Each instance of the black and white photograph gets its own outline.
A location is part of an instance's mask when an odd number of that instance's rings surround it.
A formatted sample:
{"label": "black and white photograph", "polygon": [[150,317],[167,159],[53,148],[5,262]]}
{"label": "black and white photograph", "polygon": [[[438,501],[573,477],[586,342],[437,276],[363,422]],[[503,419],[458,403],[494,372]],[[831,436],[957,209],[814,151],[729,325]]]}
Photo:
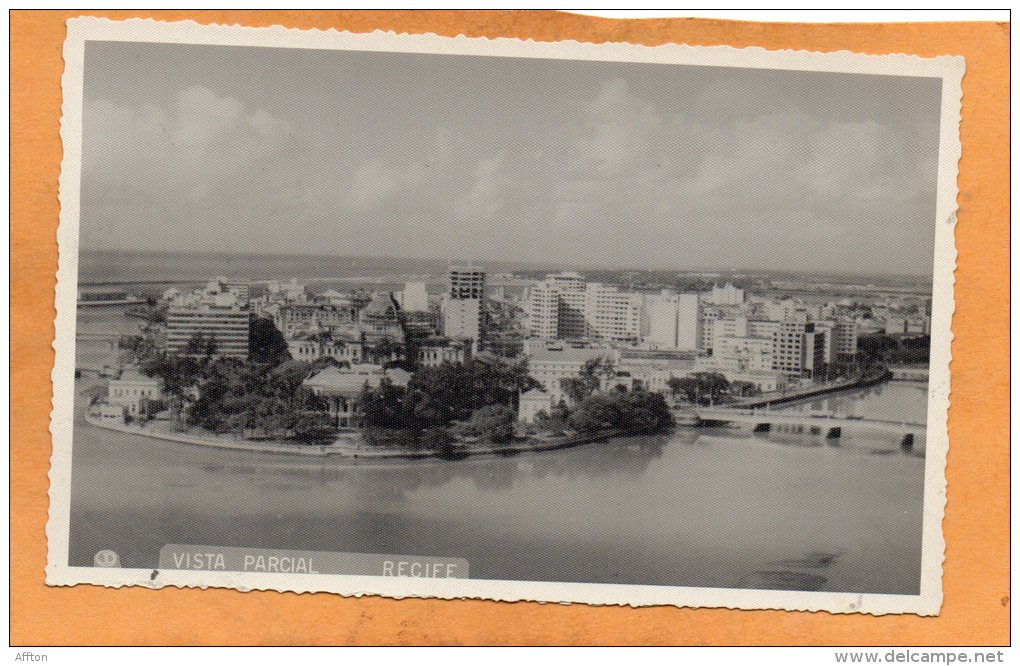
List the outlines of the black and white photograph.
{"label": "black and white photograph", "polygon": [[612,44],[563,44],[78,19],[71,22],[65,57],[60,247],[48,581],[52,584],[200,585],[401,596],[938,614],[940,602],[956,173],[962,59]]}

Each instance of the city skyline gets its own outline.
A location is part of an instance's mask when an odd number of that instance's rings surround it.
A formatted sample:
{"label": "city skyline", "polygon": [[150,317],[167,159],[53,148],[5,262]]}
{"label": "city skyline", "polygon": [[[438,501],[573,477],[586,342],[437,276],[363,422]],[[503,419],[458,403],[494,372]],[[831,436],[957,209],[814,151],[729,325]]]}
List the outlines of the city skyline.
{"label": "city skyline", "polygon": [[782,270],[793,264],[808,272],[929,276],[932,268],[940,87],[938,79],[645,64],[91,42],[86,55],[81,238],[83,248],[293,254],[414,256],[431,260],[518,261],[523,264],[661,270]]}

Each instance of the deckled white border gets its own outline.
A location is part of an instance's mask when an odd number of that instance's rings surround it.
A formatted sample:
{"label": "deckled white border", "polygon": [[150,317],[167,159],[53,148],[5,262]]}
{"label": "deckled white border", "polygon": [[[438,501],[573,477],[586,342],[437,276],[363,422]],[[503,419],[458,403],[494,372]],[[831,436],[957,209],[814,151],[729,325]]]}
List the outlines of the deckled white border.
{"label": "deckled white border", "polygon": [[[298,592],[332,591],[346,596],[381,595],[390,597],[473,598],[643,606],[658,605],[849,612],[938,614],[942,600],[941,580],[944,543],[941,527],[946,495],[945,464],[948,447],[947,423],[950,383],[949,366],[956,252],[953,235],[957,205],[957,167],[961,152],[959,126],[964,58],[944,56],[931,59],[905,55],[871,56],[846,52],[767,51],[760,48],[665,46],[651,47],[619,43],[538,42],[504,38],[493,39],[385,33],[353,34],[348,32],[202,25],[190,21],[171,23],[134,19],[119,22],[89,17],[69,20],[64,52],[62,139],[64,154],[59,184],[61,211],[58,235],[59,255],[52,424],[53,452],[51,461],[47,585],[87,583],[118,587],[125,585],[269,589]],[[180,571],[161,571],[158,584],[150,581],[147,571],[67,567],[73,408],[73,381],[77,291],[84,41],[90,40],[374,51],[702,65],[933,77],[943,80],[934,265],[934,287],[926,455],[921,587],[919,596],[596,584],[401,578]]]}

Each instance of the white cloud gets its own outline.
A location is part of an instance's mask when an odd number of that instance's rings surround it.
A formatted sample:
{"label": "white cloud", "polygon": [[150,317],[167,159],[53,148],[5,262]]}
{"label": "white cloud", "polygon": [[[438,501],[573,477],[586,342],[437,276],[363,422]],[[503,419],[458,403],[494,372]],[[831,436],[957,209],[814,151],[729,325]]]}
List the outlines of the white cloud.
{"label": "white cloud", "polygon": [[355,172],[345,203],[346,207],[352,210],[364,212],[396,198],[415,194],[425,184],[426,168],[421,162],[400,166],[384,163],[380,160],[372,160],[361,165]]}
{"label": "white cloud", "polygon": [[479,161],[474,170],[473,181],[468,190],[453,200],[451,206],[454,215],[464,220],[486,221],[495,217],[505,205],[504,190],[506,178],[502,172],[507,155],[503,152],[497,156]]}

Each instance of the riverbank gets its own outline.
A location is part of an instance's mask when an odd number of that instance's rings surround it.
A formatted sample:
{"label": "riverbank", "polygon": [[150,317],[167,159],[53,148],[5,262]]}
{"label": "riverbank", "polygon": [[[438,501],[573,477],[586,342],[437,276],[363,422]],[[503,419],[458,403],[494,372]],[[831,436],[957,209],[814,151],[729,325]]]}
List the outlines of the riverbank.
{"label": "riverbank", "polygon": [[320,445],[270,443],[261,444],[248,441],[234,440],[212,436],[203,436],[177,432],[168,432],[153,428],[106,422],[92,415],[87,414],[83,417],[87,423],[96,427],[134,435],[198,446],[269,453],[280,453],[302,455],[324,456],[340,452],[336,444]]}
{"label": "riverbank", "polygon": [[328,445],[262,443],[166,431],[152,428],[105,422],[94,416],[85,414],[85,421],[92,426],[124,433],[197,446],[265,453],[281,453],[291,455],[320,456],[335,456],[351,458],[380,459],[410,459],[443,458],[459,459],[478,455],[514,455],[523,453],[559,450],[633,434],[619,430],[604,431],[599,433],[552,438],[532,438],[503,446],[457,447],[444,451],[434,450],[414,450],[399,448],[372,447],[339,439]]}
{"label": "riverbank", "polygon": [[884,368],[879,372],[873,372],[854,379],[832,383],[821,386],[814,386],[791,392],[769,394],[720,406],[744,409],[752,409],[782,405],[804,400],[813,399],[825,395],[872,387],[887,381],[893,377],[893,373]]}
{"label": "riverbank", "polygon": [[[86,425],[80,421],[75,441],[67,561],[73,566],[92,566],[96,551],[115,549],[123,565],[151,571],[159,566],[159,549],[167,543],[357,552],[421,553],[457,554],[470,560],[473,576],[495,579],[724,587],[759,586],[800,579],[787,572],[801,572],[825,579],[820,591],[915,594],[920,575],[925,459],[916,456],[869,454],[867,436],[852,447],[783,445],[735,431],[682,428],[663,436],[630,438],[530,455],[471,457],[453,464],[440,460],[379,460],[254,454],[149,440]],[[915,420],[914,405],[926,392],[915,384],[904,384],[896,402],[903,420]],[[871,413],[874,398],[889,399],[889,391],[841,411]],[[818,554],[836,554],[826,567],[818,564]]]}

